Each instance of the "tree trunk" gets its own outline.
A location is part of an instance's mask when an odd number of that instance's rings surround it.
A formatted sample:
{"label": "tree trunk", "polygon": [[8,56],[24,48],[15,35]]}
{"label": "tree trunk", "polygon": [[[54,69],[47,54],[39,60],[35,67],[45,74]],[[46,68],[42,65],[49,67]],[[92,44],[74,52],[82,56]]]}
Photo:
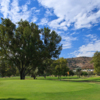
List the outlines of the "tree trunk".
{"label": "tree trunk", "polygon": [[81,75],[80,74],[79,72],[79,79]]}
{"label": "tree trunk", "polygon": [[61,82],[61,76],[58,75],[58,78]]}
{"label": "tree trunk", "polygon": [[59,80],[59,76],[58,74],[58,78]]}
{"label": "tree trunk", "polygon": [[79,72],[79,79],[81,75],[81,72]]}
{"label": "tree trunk", "polygon": [[36,79],[36,76],[34,74],[33,78]]}
{"label": "tree trunk", "polygon": [[44,75],[45,80],[46,79],[46,75]]}
{"label": "tree trunk", "polygon": [[20,79],[23,80],[25,79],[25,74],[24,70],[21,70],[20,73]]}
{"label": "tree trunk", "polygon": [[32,74],[32,76],[35,80],[36,79],[36,75],[34,74]]}

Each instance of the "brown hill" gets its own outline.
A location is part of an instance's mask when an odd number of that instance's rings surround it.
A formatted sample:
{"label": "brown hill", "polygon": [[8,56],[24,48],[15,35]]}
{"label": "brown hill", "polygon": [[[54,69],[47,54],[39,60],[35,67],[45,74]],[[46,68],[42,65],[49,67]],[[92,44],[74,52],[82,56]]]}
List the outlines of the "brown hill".
{"label": "brown hill", "polygon": [[90,63],[90,62],[92,59],[92,57],[78,57],[74,58],[67,58],[68,66],[70,69],[75,69],[79,67],[81,67],[83,69],[93,69],[93,64]]}

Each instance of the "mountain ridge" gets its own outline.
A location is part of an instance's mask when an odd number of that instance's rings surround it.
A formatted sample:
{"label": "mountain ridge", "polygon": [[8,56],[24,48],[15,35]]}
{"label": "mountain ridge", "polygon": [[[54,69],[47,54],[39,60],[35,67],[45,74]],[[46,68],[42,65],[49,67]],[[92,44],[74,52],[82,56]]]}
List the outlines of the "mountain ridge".
{"label": "mountain ridge", "polygon": [[91,64],[92,57],[76,57],[74,58],[66,58],[68,63],[67,64],[69,68],[73,70],[74,69],[78,68],[79,67],[83,69],[94,69],[93,66],[93,64]]}

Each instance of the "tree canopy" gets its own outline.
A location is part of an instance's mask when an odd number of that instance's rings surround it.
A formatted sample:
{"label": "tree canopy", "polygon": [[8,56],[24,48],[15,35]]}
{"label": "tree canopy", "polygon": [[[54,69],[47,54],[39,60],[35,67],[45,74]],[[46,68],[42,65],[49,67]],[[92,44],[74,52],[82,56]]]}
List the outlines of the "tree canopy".
{"label": "tree canopy", "polygon": [[52,31],[48,28],[44,27],[43,29],[39,29],[38,25],[37,25],[34,23],[29,23],[29,22],[25,20],[26,21],[20,20],[16,25],[9,19],[3,19],[2,17],[2,21],[0,25],[0,53],[1,59],[3,59],[7,60],[12,64],[18,68],[20,74],[20,78],[23,79],[25,79],[25,75],[29,72],[31,71],[29,70],[35,69],[43,64],[44,60],[54,58],[58,58],[59,55],[61,51],[62,47],[61,43],[60,45],[61,37],[54,31]]}
{"label": "tree canopy", "polygon": [[62,76],[60,75],[64,75],[64,76],[68,74],[66,73],[70,70],[69,69],[67,65],[67,59],[61,58],[58,59],[53,61],[52,67],[54,67],[53,73],[55,73],[53,74],[58,76],[58,78]]}
{"label": "tree canopy", "polygon": [[91,64],[92,62],[96,73],[99,75],[100,75],[100,52],[96,51],[98,52],[95,52],[91,62]]}

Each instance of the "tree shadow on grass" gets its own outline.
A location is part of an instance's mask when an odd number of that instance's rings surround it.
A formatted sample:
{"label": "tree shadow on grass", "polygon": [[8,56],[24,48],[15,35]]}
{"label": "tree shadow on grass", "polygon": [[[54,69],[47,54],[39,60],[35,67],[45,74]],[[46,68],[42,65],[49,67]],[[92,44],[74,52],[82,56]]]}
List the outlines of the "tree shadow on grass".
{"label": "tree shadow on grass", "polygon": [[90,80],[86,79],[88,80],[82,79],[84,80],[62,80],[62,81],[75,82],[100,82],[100,79],[92,79]]}
{"label": "tree shadow on grass", "polygon": [[0,100],[28,100],[24,98],[3,98],[1,99]]}
{"label": "tree shadow on grass", "polygon": [[60,79],[79,79],[79,77],[71,77],[65,78],[67,77],[63,78]]}

